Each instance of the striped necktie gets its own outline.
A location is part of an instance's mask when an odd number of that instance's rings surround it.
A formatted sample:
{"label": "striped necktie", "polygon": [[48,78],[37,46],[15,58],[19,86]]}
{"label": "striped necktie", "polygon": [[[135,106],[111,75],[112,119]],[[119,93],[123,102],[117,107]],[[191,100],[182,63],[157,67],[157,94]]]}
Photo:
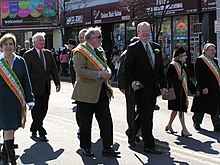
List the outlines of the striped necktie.
{"label": "striped necktie", "polygon": [[45,64],[45,63],[42,51],[40,49],[40,58],[42,63],[44,67],[44,69],[46,69]]}
{"label": "striped necktie", "polygon": [[146,51],[151,65],[154,70],[154,66],[152,57],[149,49],[148,44],[146,44]]}

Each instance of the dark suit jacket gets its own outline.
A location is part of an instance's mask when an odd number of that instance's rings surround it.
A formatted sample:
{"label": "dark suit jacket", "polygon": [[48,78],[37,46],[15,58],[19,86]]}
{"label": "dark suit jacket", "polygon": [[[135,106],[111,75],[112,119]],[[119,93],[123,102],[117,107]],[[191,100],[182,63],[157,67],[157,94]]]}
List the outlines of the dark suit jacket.
{"label": "dark suit jacket", "polygon": [[[194,97],[194,98],[191,111],[196,112],[202,112],[207,113],[211,115],[215,115],[217,112],[217,110],[220,105],[220,93],[219,84],[216,78],[213,73],[207,65],[201,58],[197,58],[196,62],[195,63],[195,70],[197,82],[197,87],[200,92],[200,94],[198,97]],[[203,94],[202,91],[204,88],[208,88],[209,93],[207,94]],[[218,62],[218,61],[215,57],[214,61],[218,67],[219,69]]]}
{"label": "dark suit jacket", "polygon": [[135,92],[136,93],[138,98],[153,98],[159,95],[160,95],[160,88],[164,88],[166,87],[166,83],[163,66],[162,56],[161,51],[157,53],[155,49],[157,49],[161,50],[161,47],[157,44],[152,42],[150,43],[152,48],[155,55],[155,64],[154,69],[152,69],[147,53],[141,41],[138,41],[133,44],[129,45],[126,55],[124,67],[124,71],[125,81],[131,86],[132,82],[135,81],[140,81],[144,86],[144,88],[140,89]]}
{"label": "dark suit jacket", "polygon": [[20,54],[19,55],[23,57],[25,52],[30,49],[23,48],[20,50]]}
{"label": "dark suit jacket", "polygon": [[24,57],[26,61],[28,68],[32,85],[33,89],[33,93],[36,95],[42,95],[46,92],[50,93],[51,83],[50,85],[51,76],[54,81],[55,85],[60,85],[60,81],[56,65],[53,57],[50,51],[46,49],[43,50],[43,53],[45,57],[46,63],[46,71],[44,68],[43,64],[40,59],[35,48],[33,48],[24,53]]}

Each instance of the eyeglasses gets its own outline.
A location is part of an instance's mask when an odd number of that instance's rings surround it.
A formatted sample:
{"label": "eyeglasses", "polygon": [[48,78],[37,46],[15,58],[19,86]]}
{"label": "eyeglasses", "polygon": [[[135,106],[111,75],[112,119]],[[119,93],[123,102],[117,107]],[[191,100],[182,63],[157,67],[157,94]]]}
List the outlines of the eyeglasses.
{"label": "eyeglasses", "polygon": [[215,48],[214,50],[210,49],[206,49],[212,52],[216,52]]}
{"label": "eyeglasses", "polygon": [[102,37],[102,35],[97,36],[99,37],[92,37],[95,38],[101,39]]}

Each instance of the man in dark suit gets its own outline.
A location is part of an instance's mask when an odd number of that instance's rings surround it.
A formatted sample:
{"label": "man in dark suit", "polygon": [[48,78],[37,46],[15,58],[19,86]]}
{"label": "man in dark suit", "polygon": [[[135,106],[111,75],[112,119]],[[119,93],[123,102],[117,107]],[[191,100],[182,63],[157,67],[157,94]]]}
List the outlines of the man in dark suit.
{"label": "man in dark suit", "polygon": [[68,43],[68,52],[67,50],[69,61],[69,67],[70,75],[72,84],[73,86],[76,80],[76,74],[74,68],[74,64],[72,58],[73,60],[73,54],[72,50],[76,47],[76,41],[72,40],[74,39],[69,39],[67,45]]}
{"label": "man in dark suit", "polygon": [[38,32],[32,37],[34,48],[31,49],[26,52],[25,51],[24,57],[26,61],[29,72],[31,83],[33,88],[33,92],[35,97],[35,105],[32,111],[31,112],[33,121],[30,130],[32,133],[32,137],[37,137],[37,130],[39,133],[39,140],[47,142],[48,140],[46,137],[47,132],[46,131],[43,127],[43,121],[46,115],[48,108],[48,104],[51,86],[51,76],[56,86],[56,91],[59,92],[60,90],[60,81],[55,61],[50,51],[46,49],[44,49],[45,43],[45,33],[40,33]]}
{"label": "man in dark suit", "polygon": [[24,46],[25,47],[20,50],[20,56],[22,56],[23,57],[25,52],[30,49],[30,41],[26,40],[25,39]]}
{"label": "man in dark suit", "polygon": [[86,42],[77,46],[73,58],[74,66],[76,73],[76,82],[74,88],[72,99],[77,100],[77,108],[80,114],[80,146],[83,150],[83,154],[87,156],[95,156],[91,150],[91,128],[92,124],[93,114],[95,114],[97,120],[100,128],[100,134],[102,138],[103,144],[102,156],[117,156],[120,152],[115,152],[112,147],[113,143],[113,128],[112,119],[109,106],[110,93],[111,89],[107,87],[107,81],[111,76],[111,72],[107,68],[104,57],[98,49],[101,46],[102,40],[101,30],[97,27],[95,28],[89,28],[85,35]]}
{"label": "man in dark suit", "polygon": [[138,36],[140,40],[128,46],[127,55],[125,59],[124,69],[125,79],[126,83],[134,90],[138,108],[139,108],[139,112],[141,119],[141,125],[143,141],[145,142],[144,151],[155,154],[161,154],[162,152],[155,147],[155,141],[154,137],[152,133],[153,125],[153,114],[156,102],[156,97],[161,94],[165,94],[166,81],[165,78],[162,59],[161,48],[157,43],[149,42],[150,38],[151,28],[149,22],[142,22],[138,24],[137,29]]}
{"label": "man in dark suit", "polygon": [[215,131],[220,132],[220,120],[219,116],[220,112],[220,86],[219,88],[220,80],[220,72],[218,64],[218,60],[219,59],[215,58],[216,52],[216,47],[213,43],[208,43],[204,46],[203,50],[203,54],[196,59],[195,65],[195,69],[197,84],[196,84],[198,89],[200,93],[200,95],[194,97],[193,102],[191,109],[194,113],[193,117],[192,118],[194,123],[194,127],[197,131],[201,129],[200,125],[202,122],[205,113],[211,115],[211,119],[213,124],[214,130]]}

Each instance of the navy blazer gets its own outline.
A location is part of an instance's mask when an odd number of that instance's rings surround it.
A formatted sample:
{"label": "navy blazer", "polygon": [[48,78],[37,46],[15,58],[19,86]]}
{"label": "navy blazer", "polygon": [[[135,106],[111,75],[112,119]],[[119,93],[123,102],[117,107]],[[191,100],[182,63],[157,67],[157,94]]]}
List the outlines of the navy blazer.
{"label": "navy blazer", "polygon": [[55,85],[60,85],[60,80],[56,64],[52,55],[51,51],[44,49],[43,52],[46,62],[46,71],[44,68],[43,64],[40,59],[38,54],[35,48],[33,48],[25,52],[24,57],[26,61],[28,68],[32,85],[34,94],[37,95],[42,95],[46,92],[50,93],[51,84],[50,79],[51,81],[51,76],[54,81]]}

